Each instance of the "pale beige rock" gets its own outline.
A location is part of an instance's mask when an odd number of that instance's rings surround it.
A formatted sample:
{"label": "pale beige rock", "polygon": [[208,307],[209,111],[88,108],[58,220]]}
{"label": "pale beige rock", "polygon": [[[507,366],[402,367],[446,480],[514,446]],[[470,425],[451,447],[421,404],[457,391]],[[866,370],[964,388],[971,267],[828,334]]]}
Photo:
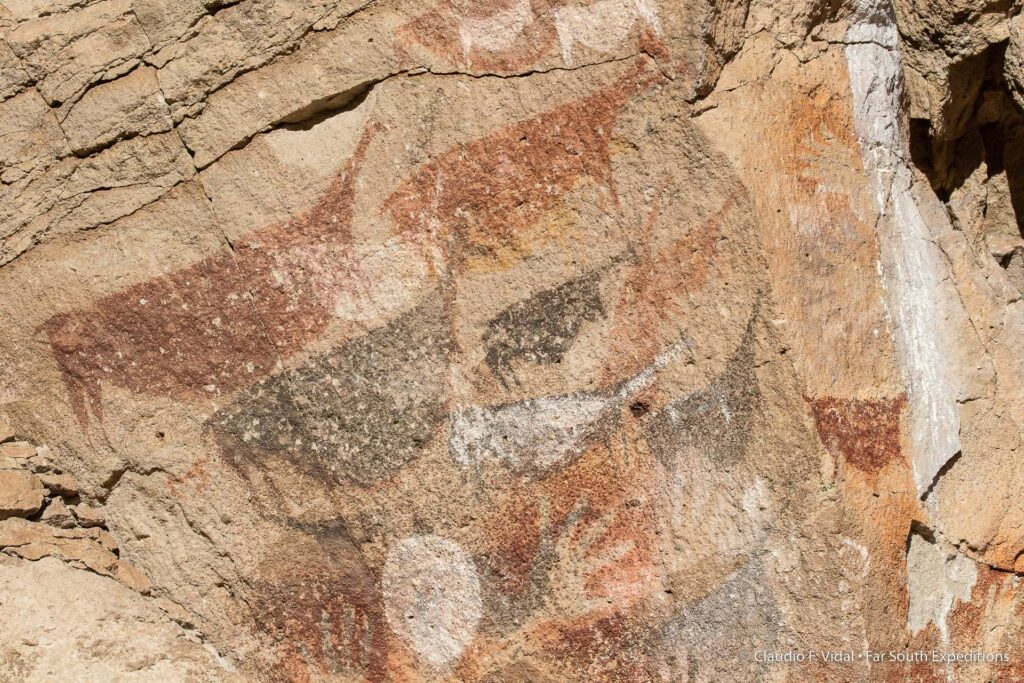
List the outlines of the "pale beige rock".
{"label": "pale beige rock", "polygon": [[67,497],[72,497],[78,495],[79,490],[77,481],[71,476],[67,474],[58,474],[46,473],[38,475],[40,480],[52,494]]}
{"label": "pale beige rock", "polygon": [[59,15],[86,5],[94,4],[99,0],[41,0],[5,0],[4,6],[9,12],[12,19],[17,23],[52,15]]}
{"label": "pale beige rock", "polygon": [[10,441],[0,444],[0,457],[6,457],[21,461],[25,461],[36,455],[36,447],[27,442],[21,441]]}
{"label": "pale beige rock", "polygon": [[182,0],[172,3],[168,3],[161,0],[133,0],[132,9],[151,43],[153,50],[158,50],[165,45],[182,37],[195,28],[200,18],[221,3],[205,2],[198,0]]}
{"label": "pale beige rock", "polygon": [[26,517],[34,514],[41,508],[45,495],[45,490],[39,479],[29,472],[19,471],[0,471],[0,519],[6,519],[10,517]]}
{"label": "pale beige rock", "polygon": [[4,624],[5,642],[0,651],[0,679],[34,682],[72,677],[82,682],[127,681],[224,681],[241,680],[226,661],[191,633],[176,625],[152,601],[109,579],[76,569],[51,558],[37,562],[11,561],[0,563],[0,623]]}
{"label": "pale beige rock", "polygon": [[45,168],[59,158],[67,155],[70,149],[54,114],[35,89],[29,89],[16,96],[0,103],[0,142],[6,150],[0,162],[0,180],[7,184],[20,180],[39,168]]}
{"label": "pale beige rock", "polygon": [[7,41],[25,66],[49,104],[59,106],[72,103],[93,83],[124,73],[138,63],[138,58],[149,49],[149,42],[131,9],[131,0],[103,0],[68,12],[42,16],[19,24],[7,37]]}
{"label": "pale beige rock", "polygon": [[[202,112],[182,122],[178,129],[192,153],[199,168],[205,167],[234,147],[269,125],[287,120],[298,112],[303,116],[315,114],[317,110],[341,106],[370,84],[399,71],[383,40],[367,44],[366,35],[376,35],[380,30],[372,20],[363,14],[358,14],[331,32],[311,35],[298,52],[284,56],[259,70],[243,74],[206,98]],[[364,49],[349,52],[343,46],[356,42],[367,45]],[[398,17],[385,15],[392,24]],[[347,55],[343,59],[336,58],[339,53]]]}
{"label": "pale beige rock", "polygon": [[124,77],[92,87],[70,110],[62,122],[62,128],[69,132],[68,143],[75,154],[82,156],[124,138],[168,131],[172,125],[168,109],[161,93],[155,70],[148,67],[139,67]]}
{"label": "pale beige rock", "polygon": [[13,427],[6,421],[0,418],[0,444],[9,441],[15,437],[16,433]]}
{"label": "pale beige rock", "polygon": [[195,169],[178,136],[172,132],[127,140],[86,159],[66,158],[49,167],[46,171],[1,188],[0,235],[5,239],[0,248],[0,263],[6,263],[33,246],[59,234],[94,228],[130,214],[164,195],[169,189],[194,175]]}
{"label": "pale beige rock", "polygon": [[75,566],[79,566],[102,575],[113,577],[134,591],[145,592],[150,588],[150,581],[140,570],[116,555],[117,545],[109,534],[98,528],[61,528],[17,518],[12,518],[0,522],[0,547],[5,553],[33,561],[48,557],[56,557]]}
{"label": "pale beige rock", "polygon": [[332,3],[315,2],[299,5],[288,0],[254,0],[230,6],[198,23],[189,39],[172,44],[154,55],[151,60],[159,69],[160,84],[177,121],[210,92],[233,80],[238,74],[258,68],[290,48],[314,24],[323,18]]}
{"label": "pale beige rock", "polygon": [[29,75],[6,41],[0,41],[0,101],[6,100],[19,92],[31,82]]}

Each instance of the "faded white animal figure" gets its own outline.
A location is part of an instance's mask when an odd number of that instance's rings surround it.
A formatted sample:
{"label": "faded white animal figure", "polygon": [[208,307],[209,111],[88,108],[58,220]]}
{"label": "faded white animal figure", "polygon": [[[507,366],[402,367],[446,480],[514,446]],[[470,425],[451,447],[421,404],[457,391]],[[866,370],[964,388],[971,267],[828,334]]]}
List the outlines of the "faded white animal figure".
{"label": "faded white animal figure", "polygon": [[384,567],[381,582],[387,620],[392,631],[405,640],[421,659],[436,667],[448,665],[458,659],[475,634],[482,612],[480,583],[472,559],[455,541],[436,535],[422,535],[403,539],[390,548]]}
{"label": "faded white animal figure", "polygon": [[456,461],[463,467],[476,467],[486,460],[498,460],[517,472],[532,470],[543,473],[563,464],[582,454],[589,437],[597,432],[601,420],[619,407],[632,395],[648,387],[655,381],[657,373],[683,357],[691,346],[686,339],[674,344],[657,357],[651,364],[621,384],[614,394],[603,394],[583,392],[532,399],[497,407],[465,407],[456,411],[453,419],[449,447]]}
{"label": "faded white animal figure", "polygon": [[477,47],[492,52],[500,52],[511,48],[518,36],[536,19],[529,0],[521,0],[509,8],[483,19],[471,18],[461,18],[459,24],[459,34],[464,56],[468,57],[473,48]]}
{"label": "faded white animal figure", "polygon": [[627,38],[636,21],[644,21],[656,34],[661,35],[661,28],[654,0],[603,0],[585,7],[566,7],[555,11],[555,23],[564,61],[568,64],[573,64],[573,51],[576,43],[580,43],[588,48],[602,52],[609,52],[621,44]]}

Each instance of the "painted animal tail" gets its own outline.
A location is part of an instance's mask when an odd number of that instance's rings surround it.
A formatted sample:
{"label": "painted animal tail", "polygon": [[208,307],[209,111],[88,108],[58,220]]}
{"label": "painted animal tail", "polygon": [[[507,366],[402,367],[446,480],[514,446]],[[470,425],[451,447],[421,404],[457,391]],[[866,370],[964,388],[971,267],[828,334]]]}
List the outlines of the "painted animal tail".
{"label": "painted animal tail", "polygon": [[73,314],[60,314],[52,317],[39,328],[46,333],[68,395],[69,403],[83,431],[88,433],[91,412],[101,424],[103,419],[100,382],[93,369],[83,362],[83,339],[88,338],[84,323]]}

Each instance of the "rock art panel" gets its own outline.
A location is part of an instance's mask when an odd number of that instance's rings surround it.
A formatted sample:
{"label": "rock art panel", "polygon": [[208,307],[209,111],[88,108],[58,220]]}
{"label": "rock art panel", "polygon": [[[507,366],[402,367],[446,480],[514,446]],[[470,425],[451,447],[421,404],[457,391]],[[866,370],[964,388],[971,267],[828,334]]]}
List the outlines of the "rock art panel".
{"label": "rock art panel", "polygon": [[605,313],[597,286],[597,274],[588,274],[554,288],[540,292],[507,308],[490,322],[484,338],[487,366],[504,385],[514,380],[514,363],[520,362],[544,365],[561,362],[565,351],[574,343],[583,324],[595,321]]}
{"label": "rock art panel", "polygon": [[312,536],[301,534],[280,538],[292,551],[284,554],[278,553],[262,562],[259,567],[256,582],[258,598],[256,604],[260,622],[280,643],[275,654],[275,669],[278,674],[290,680],[315,680],[325,677],[347,677],[372,681],[384,680],[386,675],[387,637],[383,607],[375,576],[368,566],[358,547],[340,525],[336,524],[315,531]]}
{"label": "rock art panel", "polygon": [[366,486],[388,478],[419,455],[446,417],[445,360],[450,345],[439,296],[435,291],[415,308],[387,325],[296,368],[260,381],[239,393],[233,403],[213,415],[208,423],[231,463],[242,469],[268,458],[285,458],[297,467],[329,479],[347,479]]}
{"label": "rock art panel", "polygon": [[751,433],[751,423],[759,409],[762,398],[754,370],[753,334],[756,318],[751,318],[740,346],[728,361],[724,372],[705,387],[689,395],[676,398],[653,416],[647,428],[652,449],[667,468],[689,448],[696,448],[714,460],[726,464],[737,462],[744,457]]}
{"label": "rock art panel", "polygon": [[610,203],[617,200],[612,180],[609,144],[616,117],[631,98],[650,87],[656,78],[642,63],[616,83],[583,98],[464,145],[460,145],[418,169],[401,184],[384,204],[402,234],[425,234],[439,231],[445,238],[458,237],[459,252],[449,256],[458,268],[476,251],[484,256],[500,242],[506,242],[533,225],[579,183],[588,181],[598,184]]}
{"label": "rock art panel", "polygon": [[[1024,505],[1019,500],[1024,256],[1020,15],[1012,1],[830,0],[450,0],[32,1],[9,0],[0,9],[0,280],[0,607],[13,636],[0,644],[0,678],[288,681],[793,681],[1016,680],[1024,676]],[[983,651],[1007,655],[982,663],[872,661],[764,662],[756,652]]]}

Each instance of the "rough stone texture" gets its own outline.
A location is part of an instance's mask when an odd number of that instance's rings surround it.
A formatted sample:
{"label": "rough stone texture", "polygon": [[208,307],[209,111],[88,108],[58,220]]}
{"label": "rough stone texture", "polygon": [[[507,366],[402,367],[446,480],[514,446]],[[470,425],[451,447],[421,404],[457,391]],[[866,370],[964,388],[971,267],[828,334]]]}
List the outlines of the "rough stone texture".
{"label": "rough stone texture", "polygon": [[62,129],[66,132],[71,150],[77,155],[82,156],[109,145],[118,139],[170,130],[172,124],[170,114],[157,80],[156,72],[153,68],[140,67],[119,79],[98,85],[87,92],[66,115],[62,122]]}
{"label": "rough stone texture", "polygon": [[[904,0],[5,0],[0,6],[0,624],[0,678],[15,680],[478,681],[1024,681],[1024,463],[1020,456],[1024,418],[1024,47],[1020,1]],[[951,664],[866,658],[862,653],[938,651],[1005,654],[1006,660]],[[850,661],[769,662],[757,652],[852,652]]]}
{"label": "rough stone texture", "polygon": [[5,680],[33,682],[74,679],[81,682],[124,681],[221,681],[242,680],[228,663],[209,651],[197,636],[183,629],[151,601],[109,579],[72,569],[56,560],[45,559],[38,562],[0,560],[0,620],[6,636],[0,654],[0,676]]}
{"label": "rough stone texture", "polygon": [[42,506],[46,490],[38,478],[29,472],[17,471],[0,471],[0,519],[16,516],[30,516],[39,511]]}

